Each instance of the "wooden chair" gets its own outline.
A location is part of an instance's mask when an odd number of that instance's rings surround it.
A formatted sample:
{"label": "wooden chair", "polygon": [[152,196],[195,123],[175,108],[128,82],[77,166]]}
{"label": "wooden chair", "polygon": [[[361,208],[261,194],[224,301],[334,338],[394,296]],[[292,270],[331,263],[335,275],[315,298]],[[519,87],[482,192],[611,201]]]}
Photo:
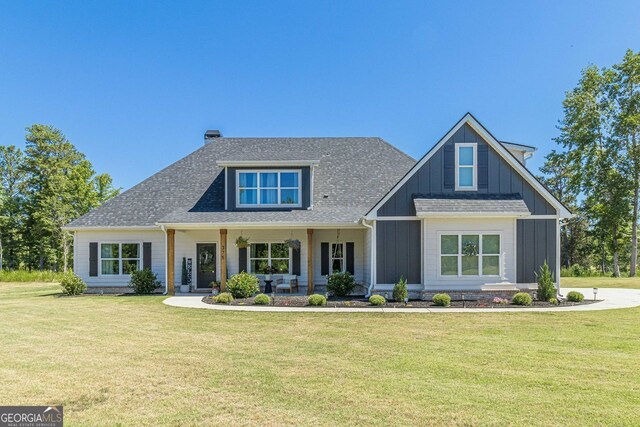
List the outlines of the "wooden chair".
{"label": "wooden chair", "polygon": [[296,275],[283,275],[281,278],[277,279],[275,286],[275,292],[289,290],[289,294],[293,293],[293,289],[298,290],[298,280]]}

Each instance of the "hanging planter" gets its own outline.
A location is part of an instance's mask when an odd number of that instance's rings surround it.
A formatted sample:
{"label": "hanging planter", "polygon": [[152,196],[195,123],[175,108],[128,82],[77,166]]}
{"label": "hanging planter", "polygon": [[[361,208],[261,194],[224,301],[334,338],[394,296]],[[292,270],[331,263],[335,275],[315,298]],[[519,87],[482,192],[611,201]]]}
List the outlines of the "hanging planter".
{"label": "hanging planter", "polygon": [[289,239],[287,239],[283,242],[286,244],[292,249],[297,250],[299,250],[301,246],[301,243],[299,239],[295,239],[291,238]]}
{"label": "hanging planter", "polygon": [[478,254],[478,246],[475,244],[470,242],[465,244],[462,248],[462,254],[465,256],[477,256]]}
{"label": "hanging planter", "polygon": [[249,239],[242,236],[239,236],[235,241],[235,246],[239,248],[247,248],[249,245]]}

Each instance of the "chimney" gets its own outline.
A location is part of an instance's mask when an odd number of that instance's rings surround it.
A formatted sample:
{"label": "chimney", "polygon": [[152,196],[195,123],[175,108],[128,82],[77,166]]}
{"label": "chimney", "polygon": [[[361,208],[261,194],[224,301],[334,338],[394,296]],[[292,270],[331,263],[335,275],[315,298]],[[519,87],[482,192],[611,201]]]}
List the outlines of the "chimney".
{"label": "chimney", "polygon": [[219,130],[207,130],[204,135],[204,140],[205,144],[211,142],[216,138],[218,138],[222,137],[222,136]]}

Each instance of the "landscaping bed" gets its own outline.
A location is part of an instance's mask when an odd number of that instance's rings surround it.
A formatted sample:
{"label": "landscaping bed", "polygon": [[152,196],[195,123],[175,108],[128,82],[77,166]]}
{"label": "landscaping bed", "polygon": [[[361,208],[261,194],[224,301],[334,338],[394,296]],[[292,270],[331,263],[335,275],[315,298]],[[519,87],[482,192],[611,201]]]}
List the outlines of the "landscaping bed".
{"label": "landscaping bed", "polygon": [[[390,308],[437,308],[439,307],[431,301],[421,300],[410,300],[407,305],[393,301],[388,301],[385,305],[379,306],[375,306],[369,303],[368,299],[361,297],[329,297],[325,307],[332,308],[340,307],[359,308],[379,308],[383,307]],[[571,306],[589,304],[600,301],[586,300],[579,303],[577,302],[561,301],[557,304],[553,304],[543,301],[533,301],[529,306],[521,306],[509,303],[507,304],[496,304],[489,300],[484,300],[480,301],[451,301],[449,307],[458,308],[509,308],[520,307],[524,308],[531,307],[554,307]],[[272,306],[287,307],[309,307],[308,296],[298,296],[278,295],[271,299],[268,305]],[[239,299],[235,299],[226,305],[254,305],[254,298],[243,298]],[[212,304],[219,304],[214,301],[212,295],[208,295],[202,298],[203,303]]]}

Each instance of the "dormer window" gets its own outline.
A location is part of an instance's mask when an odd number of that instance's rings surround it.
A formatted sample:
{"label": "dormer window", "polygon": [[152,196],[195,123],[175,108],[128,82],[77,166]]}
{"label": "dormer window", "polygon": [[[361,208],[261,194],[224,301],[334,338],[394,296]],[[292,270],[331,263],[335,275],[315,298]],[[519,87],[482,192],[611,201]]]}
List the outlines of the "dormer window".
{"label": "dormer window", "polygon": [[255,206],[266,207],[301,207],[301,170],[243,170],[237,172],[237,207],[251,207]]}
{"label": "dormer window", "polygon": [[477,143],[457,143],[455,146],[455,191],[473,191],[477,190]]}

